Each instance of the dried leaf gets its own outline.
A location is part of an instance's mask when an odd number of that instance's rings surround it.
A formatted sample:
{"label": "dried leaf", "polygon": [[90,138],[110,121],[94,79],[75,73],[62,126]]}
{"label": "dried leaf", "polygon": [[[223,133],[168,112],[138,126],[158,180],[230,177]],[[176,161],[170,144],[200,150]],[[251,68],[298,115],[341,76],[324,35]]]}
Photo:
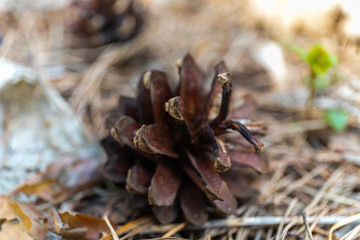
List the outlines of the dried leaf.
{"label": "dried leaf", "polygon": [[45,176],[49,179],[60,179],[62,184],[73,191],[78,191],[83,189],[94,185],[100,182],[103,178],[100,168],[102,164],[98,158],[94,158],[90,157],[86,158],[73,158],[70,157],[66,158],[62,158],[52,164],[49,165],[46,171]]}
{"label": "dried leaf", "polygon": [[[82,236],[87,239],[98,239],[102,232],[107,234],[110,232],[108,226],[107,228],[106,222],[102,219],[96,218],[86,215],[78,213],[63,211],[57,211],[59,217],[52,217],[53,223],[55,227],[56,233],[62,236],[71,237],[78,237]],[[56,216],[56,213],[53,214]]]}
{"label": "dried leaf", "polygon": [[[34,239],[35,237],[40,240],[45,239],[45,237],[47,230],[44,226],[39,223],[39,219],[42,217],[41,215],[32,204],[26,203],[18,203],[11,200],[5,196],[0,196],[0,215],[2,220],[7,220],[2,222],[0,233],[0,239],[17,239],[21,240],[30,239]],[[19,220],[14,223],[13,219]]]}
{"label": "dried leaf", "polygon": [[72,193],[76,192],[97,184],[104,178],[100,171],[101,162],[96,158],[69,158],[71,157],[59,159],[48,166],[45,172],[42,172],[30,179],[24,184],[17,189],[15,193],[22,192],[31,195],[35,195],[44,200],[49,201],[55,201],[58,199],[65,198]]}
{"label": "dried leaf", "polygon": [[55,179],[43,179],[41,178],[37,181],[29,180],[29,181],[18,188],[18,191],[28,195],[34,195],[46,201],[53,201],[59,196],[62,194],[66,194],[66,193],[70,192],[70,190],[60,183],[59,180]]}

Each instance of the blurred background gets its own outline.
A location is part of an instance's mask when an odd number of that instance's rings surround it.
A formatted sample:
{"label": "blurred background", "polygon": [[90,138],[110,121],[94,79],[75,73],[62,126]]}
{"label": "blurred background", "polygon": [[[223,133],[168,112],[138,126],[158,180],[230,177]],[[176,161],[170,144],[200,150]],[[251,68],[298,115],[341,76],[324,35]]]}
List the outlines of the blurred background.
{"label": "blurred background", "polygon": [[177,81],[176,62],[188,52],[192,54],[202,68],[211,75],[210,69],[220,60],[224,60],[238,81],[245,87],[262,92],[266,89],[277,92],[292,91],[296,85],[298,92],[305,87],[301,79],[308,71],[307,67],[291,49],[298,48],[308,49],[315,43],[322,43],[329,52],[336,54],[342,68],[341,74],[357,77],[359,73],[357,65],[360,30],[360,18],[357,12],[359,3],[355,0],[339,1],[331,0],[311,1],[281,0],[235,0],[231,1],[209,0],[187,1],[171,0],[167,1],[123,0],[63,0],[53,1],[1,0],[0,5],[0,31],[1,37],[0,56],[27,66],[38,72],[41,78],[57,89],[81,117],[92,132],[102,138],[106,133],[103,127],[105,113],[117,104],[119,95],[134,95],[137,81],[142,72],[149,69],[157,68],[167,72],[170,76],[171,81]]}

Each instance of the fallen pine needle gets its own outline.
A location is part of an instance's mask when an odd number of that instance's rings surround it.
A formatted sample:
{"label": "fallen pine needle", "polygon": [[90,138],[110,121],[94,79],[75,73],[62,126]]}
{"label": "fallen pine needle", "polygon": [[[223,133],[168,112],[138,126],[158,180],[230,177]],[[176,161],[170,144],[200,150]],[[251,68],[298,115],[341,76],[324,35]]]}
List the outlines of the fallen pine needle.
{"label": "fallen pine needle", "polygon": [[150,222],[145,224],[144,224],[137,227],[119,239],[120,240],[124,240],[128,238],[132,237],[139,233],[143,230],[149,227],[152,223]]}
{"label": "fallen pine needle", "polygon": [[305,212],[302,212],[301,215],[303,219],[304,227],[305,225],[306,234],[307,238],[311,240],[313,240],[313,236],[307,220],[307,217]]}
{"label": "fallen pine needle", "polygon": [[[143,217],[138,219],[137,219],[126,224],[122,226],[115,231],[116,235],[118,236],[122,234],[126,233],[139,226],[149,222],[154,218],[150,217]],[[113,235],[109,234],[108,235],[100,239],[101,240],[110,240],[112,236]]]}
{"label": "fallen pine needle", "polygon": [[116,233],[109,220],[106,214],[104,217],[104,219],[105,221],[110,230],[112,236],[114,240],[119,240],[119,239]]}
{"label": "fallen pine needle", "polygon": [[[258,216],[256,217],[246,217],[240,218],[222,219],[218,220],[210,221],[201,226],[188,225],[184,230],[186,231],[201,230],[212,228],[235,227],[265,227],[278,226],[282,221],[286,224],[290,223],[294,218],[286,218],[279,216]],[[318,216],[307,216],[308,223],[313,223],[314,221],[318,221],[317,225],[332,225],[347,218],[347,216],[324,216],[319,218]],[[176,226],[176,224],[169,224],[165,225],[155,225],[141,232],[142,234],[159,233],[168,232]],[[299,221],[295,225],[300,225],[303,223]]]}
{"label": "fallen pine needle", "polygon": [[186,226],[187,224],[188,223],[184,222],[182,223],[181,223],[177,225],[173,228],[167,232],[161,237],[164,238],[170,237],[178,232]]}
{"label": "fallen pine needle", "polygon": [[353,215],[342,220],[336,223],[330,228],[329,232],[328,239],[331,240],[333,239],[333,235],[334,231],[340,228],[349,224],[360,220],[360,213]]}
{"label": "fallen pine needle", "polygon": [[285,219],[288,218],[288,217],[293,210],[296,205],[297,201],[296,197],[295,199],[293,199],[289,205],[288,209],[287,209],[283,220],[284,221],[280,222],[277,232],[275,240],[276,238],[276,240],[280,240],[282,231],[283,231],[284,226],[285,222]]}
{"label": "fallen pine needle", "polygon": [[360,225],[357,226],[340,239],[341,240],[348,240],[357,239],[356,237],[357,233],[358,235],[360,231]]}

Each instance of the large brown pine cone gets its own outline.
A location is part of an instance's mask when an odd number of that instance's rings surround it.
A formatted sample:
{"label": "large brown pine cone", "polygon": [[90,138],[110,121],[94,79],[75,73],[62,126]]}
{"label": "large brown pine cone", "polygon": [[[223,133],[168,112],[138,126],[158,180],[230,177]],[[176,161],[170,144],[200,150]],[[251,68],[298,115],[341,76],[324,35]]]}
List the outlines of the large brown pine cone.
{"label": "large brown pine cone", "polygon": [[103,144],[109,156],[109,160],[104,168],[105,175],[110,179],[117,182],[125,182],[128,191],[138,194],[148,195],[149,202],[153,207],[153,211],[161,223],[167,223],[175,220],[180,206],[185,217],[194,224],[201,225],[207,220],[208,214],[205,207],[209,203],[213,204],[221,214],[233,214],[237,207],[237,198],[245,198],[250,196],[252,192],[251,184],[256,176],[255,172],[261,172],[266,164],[259,156],[263,149],[263,144],[254,135],[264,133],[265,129],[262,123],[244,119],[254,108],[253,99],[248,95],[230,104],[232,89],[231,75],[227,70],[224,63],[220,62],[216,67],[216,72],[209,92],[205,90],[206,80],[203,73],[198,67],[191,56],[186,55],[179,69],[180,79],[179,85],[173,90],[169,87],[165,73],[155,70],[143,74],[138,85],[138,94],[136,98],[121,97],[117,108],[110,113],[107,119],[107,125],[113,138],[104,139]]}
{"label": "large brown pine cone", "polygon": [[136,10],[133,0],[74,0],[72,6],[73,13],[68,23],[69,30],[74,34],[72,46],[91,47],[95,47],[114,42],[125,42],[131,39],[139,33],[143,24],[142,12]]}

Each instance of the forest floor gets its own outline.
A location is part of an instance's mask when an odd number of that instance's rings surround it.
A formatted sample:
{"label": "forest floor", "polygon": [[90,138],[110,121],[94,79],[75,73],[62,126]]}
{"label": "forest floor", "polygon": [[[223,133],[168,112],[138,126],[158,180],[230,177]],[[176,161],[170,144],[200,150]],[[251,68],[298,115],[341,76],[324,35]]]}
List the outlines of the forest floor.
{"label": "forest floor", "polygon": [[[0,14],[4,35],[1,47],[1,56],[18,62],[36,70],[42,79],[60,92],[84,123],[87,133],[100,141],[108,133],[104,125],[106,113],[116,106],[120,95],[135,96],[138,79],[144,71],[150,69],[160,69],[168,73],[172,83],[177,79],[176,62],[189,51],[210,79],[213,66],[223,59],[234,76],[234,89],[251,94],[257,103],[257,110],[250,118],[263,121],[269,130],[262,140],[265,146],[263,157],[268,163],[268,170],[259,176],[257,197],[242,201],[235,214],[224,218],[216,217],[209,219],[202,227],[194,226],[183,221],[162,226],[150,216],[126,211],[128,206],[135,203],[129,201],[126,193],[108,182],[94,183],[87,179],[80,188],[57,192],[60,196],[46,196],[54,181],[22,191],[30,195],[44,196],[33,204],[17,202],[11,193],[0,197],[0,237],[5,230],[20,239],[38,239],[46,235],[48,239],[83,239],[85,231],[89,239],[98,239],[98,232],[109,232],[109,219],[117,219],[119,224],[113,227],[120,239],[161,238],[171,237],[197,239],[349,239],[360,238],[360,124],[359,69],[357,63],[359,56],[356,46],[349,42],[345,43],[333,25],[324,27],[318,32],[302,29],[277,31],[277,25],[254,17],[247,13],[247,5],[240,1],[213,1],[194,3],[180,3],[176,1],[166,4],[159,1],[144,3],[142,15],[144,22],[143,28],[134,39],[122,44],[108,44],[95,48],[78,47],[70,48],[66,27],[69,11],[68,7],[49,10],[14,10]],[[325,89],[316,94],[310,107],[307,103],[310,90],[304,79],[309,73],[309,67],[292,49],[297,46],[309,50],[318,41],[330,53],[337,56],[338,62],[328,73],[327,77],[335,80]],[[344,109],[347,114],[347,128],[341,131],[334,131],[324,117],[328,109]],[[8,208],[13,211],[23,224],[20,228],[14,223],[9,224]],[[43,230],[47,223],[36,221],[34,216],[52,222],[51,231]],[[68,177],[78,174],[78,168],[66,169]],[[76,210],[84,215],[72,215],[64,210]],[[68,223],[73,224],[74,229],[63,230]],[[69,223],[62,222],[67,215]],[[110,235],[102,239],[111,239]]]}

